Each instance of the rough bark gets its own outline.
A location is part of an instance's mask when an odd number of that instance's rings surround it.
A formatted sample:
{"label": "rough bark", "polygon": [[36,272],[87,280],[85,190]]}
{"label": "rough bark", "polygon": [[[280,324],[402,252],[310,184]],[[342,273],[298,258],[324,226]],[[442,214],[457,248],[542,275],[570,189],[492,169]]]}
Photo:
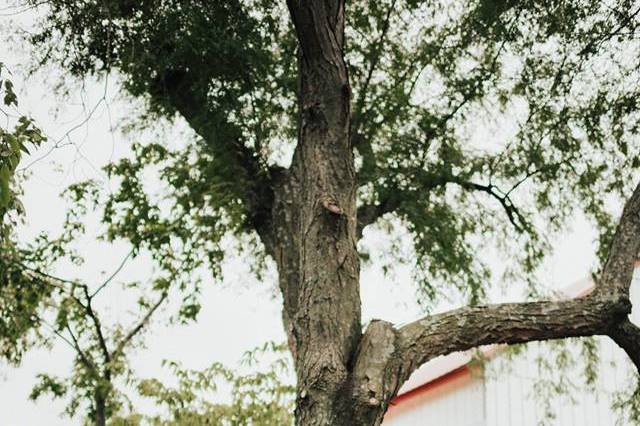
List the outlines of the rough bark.
{"label": "rough bark", "polygon": [[344,403],[349,375],[349,365],[361,335],[359,284],[359,263],[356,248],[356,183],[353,156],[349,138],[350,118],[350,88],[346,65],[343,58],[344,16],[344,2],[339,0],[305,2],[292,0],[288,4],[299,40],[298,66],[299,70],[299,126],[298,143],[290,170],[276,196],[275,212],[279,253],[276,258],[280,272],[285,304],[285,321],[295,362],[298,382],[296,417],[298,425],[341,425],[354,424],[348,410],[351,404]]}
{"label": "rough bark", "polygon": [[636,367],[640,375],[640,328],[633,324],[627,319],[613,328],[609,334],[612,339],[625,351]]}

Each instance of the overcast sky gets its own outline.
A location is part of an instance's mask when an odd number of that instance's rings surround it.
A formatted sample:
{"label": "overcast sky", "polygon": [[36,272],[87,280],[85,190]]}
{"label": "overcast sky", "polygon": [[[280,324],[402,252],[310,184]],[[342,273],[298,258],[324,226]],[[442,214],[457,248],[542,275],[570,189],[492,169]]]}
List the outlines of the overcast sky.
{"label": "overcast sky", "polygon": [[[26,81],[23,76],[24,57],[4,42],[0,47],[0,59],[14,72],[14,82],[19,90],[20,112],[31,114],[50,138],[49,142],[22,163],[33,175],[26,185],[23,201],[27,211],[27,225],[19,236],[26,239],[41,231],[58,229],[66,209],[58,194],[71,182],[88,178],[103,179],[99,168],[109,160],[126,156],[130,142],[111,129],[121,124],[128,107],[115,99],[117,84],[112,81],[105,87],[104,82],[90,83],[71,94],[70,99],[62,104],[51,88],[56,78],[47,79],[47,73],[40,73]],[[170,327],[162,320],[154,322],[146,336],[147,348],[136,352],[131,358],[135,371],[142,377],[165,377],[160,365],[163,359],[179,360],[188,368],[203,368],[216,361],[235,366],[243,352],[267,341],[285,341],[280,319],[281,302],[275,291],[273,276],[259,284],[247,269],[247,259],[231,259],[225,265],[224,283],[206,285],[202,295],[203,309],[195,325]],[[65,425],[79,424],[79,419],[60,418],[64,405],[45,398],[35,404],[26,400],[38,372],[68,374],[73,353],[66,347],[58,343],[50,350],[35,350],[26,356],[21,367],[16,369],[0,364],[0,426]],[[394,276],[385,277],[380,269],[375,267],[362,268],[363,319],[380,318],[395,322],[406,322],[420,315],[408,269],[400,268]],[[542,275],[551,288],[559,288],[586,277],[594,263],[594,231],[582,218],[576,217],[573,230],[557,241],[556,252],[548,261]],[[81,275],[89,279],[102,277],[105,271],[113,271],[126,253],[125,247],[108,247],[98,244],[89,236],[81,242],[87,261],[80,272],[70,269],[58,271],[62,275]],[[127,319],[127,312],[120,309],[130,301],[121,292],[115,290],[104,294],[102,305],[114,317]],[[149,270],[149,265],[142,261],[128,263],[121,278],[143,277]],[[383,238],[374,232],[366,240],[375,247],[384,244]],[[180,129],[171,135],[179,137]]]}

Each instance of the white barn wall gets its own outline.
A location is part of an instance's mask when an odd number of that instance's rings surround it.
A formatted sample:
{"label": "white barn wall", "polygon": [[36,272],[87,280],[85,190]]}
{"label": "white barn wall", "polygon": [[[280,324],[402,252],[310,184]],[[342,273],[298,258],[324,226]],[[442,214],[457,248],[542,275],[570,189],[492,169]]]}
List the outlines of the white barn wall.
{"label": "white barn wall", "polygon": [[[520,355],[510,360],[497,359],[491,362],[485,373],[486,426],[510,426],[514,425],[535,426],[542,424],[570,426],[605,426],[617,424],[616,415],[611,409],[613,393],[626,385],[624,378],[631,374],[624,353],[609,340],[604,338],[597,338],[600,342],[600,353],[599,380],[596,386],[597,391],[593,392],[584,386],[583,366],[578,363],[568,370],[554,372],[545,371],[539,372],[536,360],[537,356],[548,357],[551,361],[555,356],[545,344],[537,345],[529,349],[526,355]],[[536,397],[535,385],[543,378],[558,380],[560,373],[575,384],[568,395],[559,396],[553,395],[549,402],[550,411],[555,417],[548,418],[545,414],[544,398]],[[573,346],[575,359],[580,359],[579,349]],[[509,364],[506,371],[503,364]],[[616,362],[614,367],[610,362]]]}
{"label": "white barn wall", "polygon": [[397,406],[391,408],[384,421],[384,426],[424,426],[433,425],[462,426],[484,426],[484,380],[480,377],[466,372],[446,381],[442,384],[425,391],[415,390],[409,398],[400,401]]}

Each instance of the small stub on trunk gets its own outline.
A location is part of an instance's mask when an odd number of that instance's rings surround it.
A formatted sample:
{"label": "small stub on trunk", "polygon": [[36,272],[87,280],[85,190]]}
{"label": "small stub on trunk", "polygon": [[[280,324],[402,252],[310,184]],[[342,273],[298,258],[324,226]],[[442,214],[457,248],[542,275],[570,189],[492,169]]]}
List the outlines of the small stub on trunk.
{"label": "small stub on trunk", "polygon": [[330,212],[337,215],[343,215],[344,213],[341,207],[339,206],[334,198],[330,196],[325,196],[322,200],[322,204],[324,208],[328,210]]}

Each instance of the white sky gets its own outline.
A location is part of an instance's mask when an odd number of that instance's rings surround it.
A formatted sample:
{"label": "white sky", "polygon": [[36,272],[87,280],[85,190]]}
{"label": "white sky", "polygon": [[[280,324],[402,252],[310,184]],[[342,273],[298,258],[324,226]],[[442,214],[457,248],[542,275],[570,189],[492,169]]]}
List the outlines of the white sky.
{"label": "white sky", "polygon": [[[0,46],[0,60],[6,63],[15,74],[14,81],[19,91],[20,111],[30,113],[55,143],[71,130],[70,145],[56,149],[30,167],[33,177],[26,185],[23,201],[27,211],[28,224],[21,236],[27,237],[41,230],[54,229],[60,224],[65,210],[58,193],[75,180],[99,176],[96,171],[108,160],[126,155],[129,142],[110,131],[128,111],[113,100],[114,90],[107,91],[107,102],[101,103],[85,124],[86,110],[91,110],[99,102],[104,88],[103,84],[90,84],[85,88],[86,106],[81,105],[79,92],[71,95],[71,99],[57,115],[54,110],[60,105],[50,87],[56,81],[45,81],[45,74],[40,74],[25,82],[21,75],[21,54],[4,44]],[[139,351],[131,357],[135,371],[141,376],[163,377],[165,373],[159,365],[163,359],[179,360],[188,368],[204,368],[216,360],[234,366],[242,353],[269,340],[285,341],[280,319],[280,299],[274,296],[275,282],[256,283],[242,259],[233,259],[225,264],[225,282],[220,285],[206,285],[202,297],[203,308],[196,325],[170,327],[157,320],[146,335],[147,349]],[[44,398],[35,404],[27,399],[38,372],[68,374],[71,364],[72,352],[60,343],[50,351],[40,350],[27,354],[21,367],[16,369],[0,364],[0,426],[63,425],[80,424],[78,419],[59,418],[64,404]],[[401,268],[394,277],[385,278],[379,268],[373,267],[362,270],[363,319],[380,318],[396,322],[406,322],[419,315],[409,272]],[[594,232],[582,218],[577,217],[573,229],[558,241],[555,255],[551,257],[543,275],[551,287],[561,287],[588,276],[594,259]],[[106,250],[88,238],[83,244],[87,262],[81,272],[83,276],[100,278],[102,271],[114,270],[126,252],[122,246]],[[105,292],[104,306],[117,316],[125,316],[117,309],[127,303],[121,292]],[[150,265],[138,261],[129,265],[122,273],[129,277],[145,274]],[[31,158],[40,158],[53,146],[50,141]],[[374,245],[381,243],[381,237],[373,233],[368,240]],[[61,275],[77,273],[73,270],[60,270]],[[110,112],[105,105],[112,105]]]}

